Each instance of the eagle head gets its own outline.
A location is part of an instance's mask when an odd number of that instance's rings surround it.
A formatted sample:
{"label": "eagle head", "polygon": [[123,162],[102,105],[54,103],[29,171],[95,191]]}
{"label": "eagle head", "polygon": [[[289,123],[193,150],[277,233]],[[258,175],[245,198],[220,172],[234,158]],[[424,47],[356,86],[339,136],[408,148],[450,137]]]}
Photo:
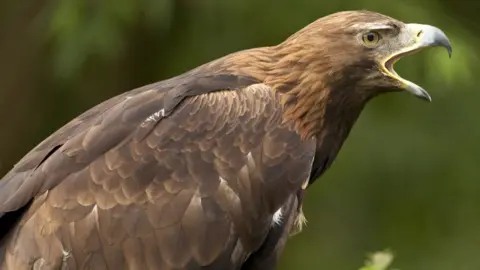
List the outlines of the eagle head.
{"label": "eagle head", "polygon": [[307,26],[287,39],[282,45],[289,49],[290,53],[299,54],[304,56],[298,57],[296,65],[306,64],[303,68],[309,70],[313,77],[321,80],[324,88],[328,88],[338,91],[353,91],[358,93],[357,97],[364,97],[368,99],[381,93],[396,91],[407,91],[424,100],[431,101],[431,97],[423,88],[412,82],[399,76],[392,67],[403,56],[409,55],[428,47],[441,46],[447,49],[451,57],[452,48],[448,38],[443,31],[436,27],[429,25],[412,23],[408,24],[379,13],[367,11],[343,11],[321,18]]}

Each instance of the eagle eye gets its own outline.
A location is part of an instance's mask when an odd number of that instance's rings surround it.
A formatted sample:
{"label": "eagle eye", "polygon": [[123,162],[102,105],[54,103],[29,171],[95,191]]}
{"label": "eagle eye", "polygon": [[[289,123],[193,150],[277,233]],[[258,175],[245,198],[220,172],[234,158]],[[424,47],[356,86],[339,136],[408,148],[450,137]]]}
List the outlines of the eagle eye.
{"label": "eagle eye", "polygon": [[373,47],[378,43],[381,38],[380,34],[379,33],[374,31],[370,31],[362,36],[362,40],[364,44],[368,47]]}

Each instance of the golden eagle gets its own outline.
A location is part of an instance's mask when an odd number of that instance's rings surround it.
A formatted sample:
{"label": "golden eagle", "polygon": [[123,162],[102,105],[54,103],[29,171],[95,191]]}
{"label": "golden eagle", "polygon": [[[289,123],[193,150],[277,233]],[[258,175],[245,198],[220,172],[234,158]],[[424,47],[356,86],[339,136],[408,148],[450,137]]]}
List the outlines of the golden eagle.
{"label": "golden eagle", "polygon": [[300,230],[303,219],[301,207],[305,188],[329,168],[363,108],[370,99],[382,93],[404,90],[429,101],[431,97],[419,86],[399,76],[393,69],[394,63],[401,57],[431,46],[444,46],[451,54],[451,46],[445,34],[436,27],[417,24],[406,24],[384,15],[367,11],[347,11],[333,14],[319,19],[275,46],[257,48],[236,52],[203,65],[176,77],[132,90],[110,99],[87,111],[58,130],[27,154],[0,182],[0,268],[6,270],[45,269],[68,269],[253,270],[273,270],[289,235]]}

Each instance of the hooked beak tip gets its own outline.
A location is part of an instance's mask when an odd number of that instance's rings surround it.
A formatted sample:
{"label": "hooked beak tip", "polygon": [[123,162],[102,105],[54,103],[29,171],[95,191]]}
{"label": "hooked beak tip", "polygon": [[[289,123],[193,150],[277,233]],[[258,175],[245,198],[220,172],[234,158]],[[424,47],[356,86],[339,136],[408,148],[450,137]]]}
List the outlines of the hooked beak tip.
{"label": "hooked beak tip", "polygon": [[411,29],[417,36],[418,40],[418,44],[417,45],[419,48],[424,47],[434,47],[438,46],[443,47],[447,50],[449,57],[451,58],[453,50],[450,42],[446,34],[440,29],[434,26],[422,24],[406,24],[407,28]]}

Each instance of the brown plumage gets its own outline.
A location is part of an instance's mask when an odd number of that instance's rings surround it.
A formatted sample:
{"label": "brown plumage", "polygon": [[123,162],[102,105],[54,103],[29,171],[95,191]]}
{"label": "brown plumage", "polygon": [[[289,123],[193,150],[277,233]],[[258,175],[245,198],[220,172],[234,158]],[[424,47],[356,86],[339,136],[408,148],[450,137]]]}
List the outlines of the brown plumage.
{"label": "brown plumage", "polygon": [[430,26],[407,25],[381,14],[363,11],[337,13],[320,19],[295,34],[277,46],[252,49],[231,54],[176,77],[139,88],[110,99],[89,110],[60,129],[28,153],[0,182],[0,209],[1,217],[0,269],[148,269],[173,270],[220,269],[265,270],[274,269],[285,244],[287,236],[300,231],[303,218],[301,206],[305,188],[330,166],[365,104],[373,97],[384,92],[404,89],[426,99],[426,91],[399,77],[390,67],[399,56],[429,46],[442,45],[451,50],[444,33]]}

